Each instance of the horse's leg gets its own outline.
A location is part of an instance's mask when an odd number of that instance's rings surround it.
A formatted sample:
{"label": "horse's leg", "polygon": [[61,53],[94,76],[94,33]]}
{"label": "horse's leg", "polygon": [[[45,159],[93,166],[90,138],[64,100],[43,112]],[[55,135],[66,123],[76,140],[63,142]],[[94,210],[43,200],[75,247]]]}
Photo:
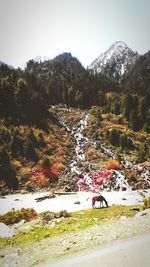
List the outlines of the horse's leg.
{"label": "horse's leg", "polygon": [[106,207],[108,207],[108,203],[105,198],[104,200]]}

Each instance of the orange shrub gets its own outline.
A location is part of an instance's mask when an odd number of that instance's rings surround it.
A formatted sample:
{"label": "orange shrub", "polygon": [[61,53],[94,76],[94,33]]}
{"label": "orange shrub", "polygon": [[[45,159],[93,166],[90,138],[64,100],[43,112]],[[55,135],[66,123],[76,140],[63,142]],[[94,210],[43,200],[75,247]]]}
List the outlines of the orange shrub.
{"label": "orange shrub", "polygon": [[11,165],[15,170],[19,170],[22,166],[21,162],[18,160],[14,159],[11,161]]}
{"label": "orange shrub", "polygon": [[130,173],[129,171],[127,175],[126,173],[126,177],[127,177],[129,182],[136,182],[137,180],[137,176],[138,176],[136,171],[130,171]]}
{"label": "orange shrub", "polygon": [[51,168],[51,175],[57,176],[60,171],[64,169],[64,165],[61,163],[54,163]]}
{"label": "orange shrub", "polygon": [[51,156],[50,157],[51,162],[55,163],[59,163],[63,165],[65,163],[66,155],[63,156],[53,155]]}
{"label": "orange shrub", "polygon": [[81,115],[79,114],[70,114],[69,116],[69,120],[75,122],[79,122],[81,119]]}
{"label": "orange shrub", "polygon": [[108,170],[115,169],[119,169],[120,168],[120,164],[118,160],[110,160],[106,163],[106,167]]}
{"label": "orange shrub", "polygon": [[29,166],[25,166],[25,167],[20,168],[18,175],[22,177],[23,176],[28,176],[31,169]]}
{"label": "orange shrub", "polygon": [[98,153],[96,149],[94,148],[89,148],[86,153],[86,155],[87,159],[92,160],[94,160],[98,158]]}
{"label": "orange shrub", "polygon": [[92,124],[92,125],[96,123],[97,122],[97,118],[93,115],[91,113],[89,117],[90,119],[90,124]]}

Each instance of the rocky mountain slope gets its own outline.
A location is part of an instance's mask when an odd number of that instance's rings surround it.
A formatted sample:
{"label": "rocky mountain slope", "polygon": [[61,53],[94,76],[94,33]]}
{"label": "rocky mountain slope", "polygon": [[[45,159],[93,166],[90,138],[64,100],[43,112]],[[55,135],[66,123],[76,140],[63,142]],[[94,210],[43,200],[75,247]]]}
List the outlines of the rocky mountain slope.
{"label": "rocky mountain slope", "polygon": [[119,80],[123,75],[131,64],[132,64],[136,61],[138,57],[138,53],[133,51],[132,49],[127,46],[124,42],[119,41],[114,43],[113,43],[107,51],[103,53],[97,58],[92,62],[89,68],[93,69],[94,71],[99,72],[103,74],[108,78],[112,79],[113,80]]}

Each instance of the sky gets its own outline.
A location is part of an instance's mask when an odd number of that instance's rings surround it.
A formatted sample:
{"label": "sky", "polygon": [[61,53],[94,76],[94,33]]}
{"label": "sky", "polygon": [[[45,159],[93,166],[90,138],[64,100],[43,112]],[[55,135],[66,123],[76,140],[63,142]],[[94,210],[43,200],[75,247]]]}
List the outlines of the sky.
{"label": "sky", "polygon": [[150,18],[149,14],[150,8],[150,0],[0,0],[0,60],[15,67],[23,67],[28,60],[40,56],[45,56],[52,58],[61,53],[66,52],[71,52],[71,54],[79,59],[82,64],[86,67],[102,53],[106,51],[114,41],[123,41],[131,48],[142,55],[150,49]]}

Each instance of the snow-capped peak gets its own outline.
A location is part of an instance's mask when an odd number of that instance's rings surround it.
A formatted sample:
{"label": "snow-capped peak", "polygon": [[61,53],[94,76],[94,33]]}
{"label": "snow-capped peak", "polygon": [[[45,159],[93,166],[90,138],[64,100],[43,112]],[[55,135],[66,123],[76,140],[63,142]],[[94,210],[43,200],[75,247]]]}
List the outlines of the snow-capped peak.
{"label": "snow-capped peak", "polygon": [[118,41],[114,43],[110,46],[110,47],[104,54],[108,61],[115,52],[115,54],[119,53],[125,49],[126,49],[128,48],[126,44],[124,42]]}
{"label": "snow-capped peak", "polygon": [[124,73],[127,69],[128,65],[132,64],[136,60],[138,56],[137,52],[135,52],[127,46],[124,42],[120,41],[116,41],[118,42],[113,43],[107,51],[101,54],[100,55],[99,57],[94,60],[90,66],[90,68],[105,75],[107,77],[111,79],[116,79],[118,80]]}
{"label": "snow-capped peak", "polygon": [[34,61],[39,63],[50,60],[50,58],[46,56],[38,56],[32,60],[34,60]]}

